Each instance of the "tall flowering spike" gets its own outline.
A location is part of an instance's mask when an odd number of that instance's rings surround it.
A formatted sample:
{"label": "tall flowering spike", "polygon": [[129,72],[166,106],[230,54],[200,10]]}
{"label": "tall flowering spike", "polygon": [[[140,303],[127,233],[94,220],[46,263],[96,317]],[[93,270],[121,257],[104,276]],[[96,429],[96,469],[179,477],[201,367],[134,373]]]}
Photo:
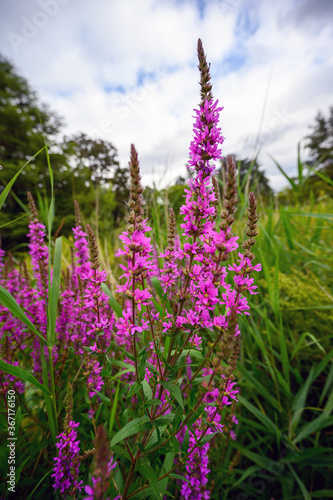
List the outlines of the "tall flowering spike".
{"label": "tall flowering spike", "polygon": [[[168,246],[164,252],[158,256],[165,259],[164,267],[161,271],[161,280],[165,290],[169,289],[175,285],[176,281],[180,274],[175,261],[175,241],[176,233],[175,220],[175,216],[173,211],[170,207],[169,225],[168,236]],[[171,293],[169,297],[171,300]]]}
{"label": "tall flowering spike", "polygon": [[37,211],[34,201],[30,192],[26,193],[28,197],[30,210],[33,217],[30,221],[29,226],[29,231],[28,235],[30,239],[29,248],[29,252],[31,256],[32,266],[35,275],[37,279],[37,291],[40,296],[45,296],[47,292],[48,262],[48,249],[44,242],[44,240],[46,233],[45,226],[39,222]]}
{"label": "tall flowering spike", "polygon": [[66,219],[64,216],[54,235],[53,238],[55,241],[60,235],[62,230],[65,223]]}
{"label": "tall flowering spike", "polygon": [[130,213],[128,218],[128,222],[130,226],[128,230],[130,234],[136,230],[140,231],[144,229],[143,219],[144,221],[143,199],[142,195],[143,189],[141,183],[140,169],[139,164],[138,155],[134,145],[132,144],[131,146],[129,168],[130,172],[130,198],[129,203]]}
{"label": "tall flowering spike", "polygon": [[201,105],[204,105],[205,100],[209,101],[213,99],[212,89],[212,85],[210,82],[211,78],[210,73],[210,66],[207,62],[202,43],[201,39],[199,37],[197,45],[197,51],[199,63],[198,67],[200,72],[201,80],[200,78],[201,94]]}
{"label": "tall flowering spike", "polygon": [[81,223],[80,210],[78,202],[75,199],[74,201],[75,219],[76,226],[81,226]]}
{"label": "tall flowering spike", "polygon": [[107,492],[112,469],[116,468],[116,462],[112,463],[113,459],[110,449],[110,444],[108,440],[107,434],[102,424],[97,428],[96,435],[94,442],[95,452],[93,465],[94,469],[92,476],[93,487],[87,485],[85,488],[86,493],[94,500],[105,500]]}
{"label": "tall flowering spike", "polygon": [[223,108],[218,108],[218,100],[213,101],[212,88],[210,81],[210,76],[209,67],[203,49],[201,40],[199,38],[198,43],[198,53],[199,63],[198,67],[200,71],[201,78],[200,82],[201,92],[201,101],[199,110],[195,110],[194,138],[190,146],[190,155],[189,168],[196,171],[197,173],[201,172],[203,179],[208,176],[214,171],[215,167],[210,164],[210,161],[218,161],[221,157],[221,149],[219,149],[224,139],[221,133],[221,129],[217,126],[219,119],[219,113]]}
{"label": "tall flowering spike", "polygon": [[172,208],[170,208],[169,211],[169,221],[168,240],[168,250],[171,252],[173,252],[175,247],[175,217],[174,212]]}
{"label": "tall flowering spike", "polygon": [[215,213],[212,217],[211,215],[213,221],[215,221],[217,216],[218,211],[218,207],[220,198],[220,192],[217,179],[215,178],[217,177],[212,176],[212,183],[214,192],[215,200],[212,201],[212,204],[215,208]]}
{"label": "tall flowering spike", "polygon": [[255,244],[255,238],[258,234],[257,225],[258,220],[257,209],[257,205],[254,193],[250,191],[249,196],[249,200],[248,215],[246,235],[248,236],[248,239],[244,242],[243,247],[246,251],[244,257],[248,258],[252,261],[255,257],[251,251],[251,247]]}
{"label": "tall flowering spike", "polygon": [[233,216],[236,210],[238,198],[237,195],[237,171],[235,161],[230,154],[227,158],[225,182],[223,193],[223,207],[224,211],[222,216],[223,220],[221,224],[221,229],[225,229],[230,228],[233,223],[235,219]]}
{"label": "tall flowering spike", "polygon": [[75,254],[77,263],[73,260],[72,265],[74,282],[77,284],[77,280],[81,277],[81,274],[87,275],[91,267],[89,261],[89,253],[86,233],[83,230],[81,226],[81,222],[79,206],[76,200],[74,201],[75,213],[75,220],[76,225],[73,229],[74,239]]}
{"label": "tall flowering spike", "polygon": [[64,432],[57,436],[59,442],[55,444],[59,451],[59,456],[54,458],[55,463],[54,472],[51,477],[54,477],[54,488],[60,490],[60,494],[65,497],[75,495],[75,492],[81,490],[83,481],[79,479],[80,451],[79,444],[80,440],[76,440],[77,436],[77,428],[80,424],[73,421],[72,413],[73,405],[73,395],[71,383],[68,382],[67,390],[66,415],[64,425],[65,429]]}
{"label": "tall flowering spike", "polygon": [[93,270],[97,269],[99,265],[98,250],[96,239],[92,230],[92,229],[88,223],[86,226],[88,239],[89,255],[90,257],[91,267]]}
{"label": "tall flowering spike", "polygon": [[67,392],[66,409],[66,413],[64,423],[65,429],[68,425],[68,422],[72,420],[73,420],[73,392],[72,385],[69,381],[67,384]]}
{"label": "tall flowering spike", "polygon": [[29,205],[30,211],[35,219],[38,219],[38,215],[35,203],[34,202],[33,198],[30,192],[28,190],[27,194]]}

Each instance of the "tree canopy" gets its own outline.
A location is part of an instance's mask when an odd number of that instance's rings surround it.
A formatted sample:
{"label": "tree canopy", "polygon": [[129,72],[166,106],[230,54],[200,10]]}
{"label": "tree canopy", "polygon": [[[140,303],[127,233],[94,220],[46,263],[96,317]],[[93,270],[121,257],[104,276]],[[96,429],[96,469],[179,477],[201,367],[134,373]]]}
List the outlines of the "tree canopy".
{"label": "tree canopy", "polygon": [[[63,230],[66,235],[74,224],[74,198],[78,201],[84,214],[88,219],[95,210],[97,187],[99,199],[103,199],[100,210],[108,210],[107,217],[110,229],[118,224],[126,209],[124,201],[128,200],[127,172],[119,166],[116,149],[111,142],[98,139],[93,140],[82,132],[66,138],[60,136],[64,121],[46,105],[39,102],[37,95],[31,88],[26,79],[19,75],[10,61],[0,55],[0,192],[24,164],[44,147],[44,134],[48,147],[54,178],[56,209],[54,229],[65,219]],[[46,153],[44,150],[30,162],[18,177],[1,213],[1,233],[3,245],[10,250],[26,242],[27,222],[25,218],[18,220],[15,224],[5,225],[24,214],[28,190],[32,193],[45,217],[47,204],[50,197],[50,186]]]}

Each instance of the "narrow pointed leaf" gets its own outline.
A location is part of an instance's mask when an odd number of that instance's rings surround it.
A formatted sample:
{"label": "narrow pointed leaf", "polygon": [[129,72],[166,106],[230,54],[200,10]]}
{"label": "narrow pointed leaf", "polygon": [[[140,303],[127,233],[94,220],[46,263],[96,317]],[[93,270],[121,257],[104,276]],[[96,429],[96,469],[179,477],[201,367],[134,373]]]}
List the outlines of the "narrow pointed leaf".
{"label": "narrow pointed leaf", "polygon": [[36,388],[41,390],[46,396],[51,396],[51,393],[47,387],[39,382],[34,376],[22,368],[21,367],[12,365],[0,359],[0,370],[4,372],[17,377],[30,383],[36,387]]}
{"label": "narrow pointed leaf", "polygon": [[142,416],[144,417],[134,419],[126,424],[113,438],[111,442],[111,447],[116,444],[128,437],[141,432],[152,428],[152,425],[147,416]]}
{"label": "narrow pointed leaf", "polygon": [[0,285],[0,303],[4,305],[13,315],[19,319],[32,331],[37,335],[44,344],[48,344],[44,338],[32,323],[18,304],[15,299],[5,288]]}
{"label": "narrow pointed leaf", "polygon": [[48,333],[48,343],[52,348],[55,344],[55,334],[57,313],[61,271],[62,240],[60,236],[56,241],[55,245],[54,258],[53,272],[51,288],[48,311],[49,318]]}
{"label": "narrow pointed leaf", "polygon": [[105,283],[102,283],[101,286],[102,290],[109,296],[109,303],[114,312],[118,318],[122,317],[122,309],[109,289]]}
{"label": "narrow pointed leaf", "polygon": [[20,169],[8,183],[5,187],[0,196],[0,209],[1,209],[11,189],[17,178],[26,166],[42,152],[45,148],[44,147],[40,150],[23,165]]}

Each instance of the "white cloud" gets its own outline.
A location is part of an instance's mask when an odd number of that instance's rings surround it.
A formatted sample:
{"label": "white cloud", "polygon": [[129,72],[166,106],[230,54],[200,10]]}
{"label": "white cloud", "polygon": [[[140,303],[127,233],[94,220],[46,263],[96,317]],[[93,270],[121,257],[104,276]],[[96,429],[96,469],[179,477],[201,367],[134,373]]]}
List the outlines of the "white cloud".
{"label": "white cloud", "polygon": [[[199,101],[198,72],[196,66],[196,40],[200,36],[212,67],[214,94],[225,108],[221,116],[221,124],[225,137],[224,152],[250,156],[255,153],[255,145],[261,146],[260,161],[277,189],[285,183],[267,154],[274,156],[290,175],[295,175],[297,142],[307,134],[318,110],[326,111],[333,102],[331,79],[333,58],[330,48],[333,36],[330,19],[331,10],[324,9],[325,0],[318,0],[318,10],[310,0],[273,2],[242,0],[207,0],[202,11],[194,1],[114,0],[110,2],[103,0],[20,0],[6,3],[0,23],[2,53],[10,58],[46,102],[66,120],[66,133],[84,131],[112,141],[119,151],[121,163],[126,166],[130,144],[134,141],[139,152],[145,182],[170,182],[184,171],[192,129],[192,110]],[[263,114],[267,86],[268,90],[265,110]]]}

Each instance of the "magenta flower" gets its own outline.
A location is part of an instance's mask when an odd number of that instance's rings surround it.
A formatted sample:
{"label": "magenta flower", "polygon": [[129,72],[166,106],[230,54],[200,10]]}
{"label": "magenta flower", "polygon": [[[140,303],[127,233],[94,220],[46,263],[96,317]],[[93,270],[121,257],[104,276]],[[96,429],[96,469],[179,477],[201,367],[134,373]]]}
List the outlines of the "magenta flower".
{"label": "magenta flower", "polygon": [[231,309],[235,309],[238,314],[243,314],[249,315],[249,313],[247,312],[250,308],[245,297],[241,297],[237,291],[235,290],[234,290],[229,293],[222,293],[222,298],[223,296],[224,301],[221,302],[221,304],[225,304],[227,309],[227,315],[228,317],[231,313]]}
{"label": "magenta flower", "polygon": [[64,432],[57,436],[59,442],[55,444],[59,451],[59,455],[53,459],[56,463],[51,477],[54,477],[54,483],[53,487],[57,490],[59,489],[61,495],[72,495],[76,490],[81,491],[83,481],[79,479],[79,456],[80,450],[79,445],[80,441],[75,439],[78,437],[76,429],[80,424],[69,420],[67,428]]}

